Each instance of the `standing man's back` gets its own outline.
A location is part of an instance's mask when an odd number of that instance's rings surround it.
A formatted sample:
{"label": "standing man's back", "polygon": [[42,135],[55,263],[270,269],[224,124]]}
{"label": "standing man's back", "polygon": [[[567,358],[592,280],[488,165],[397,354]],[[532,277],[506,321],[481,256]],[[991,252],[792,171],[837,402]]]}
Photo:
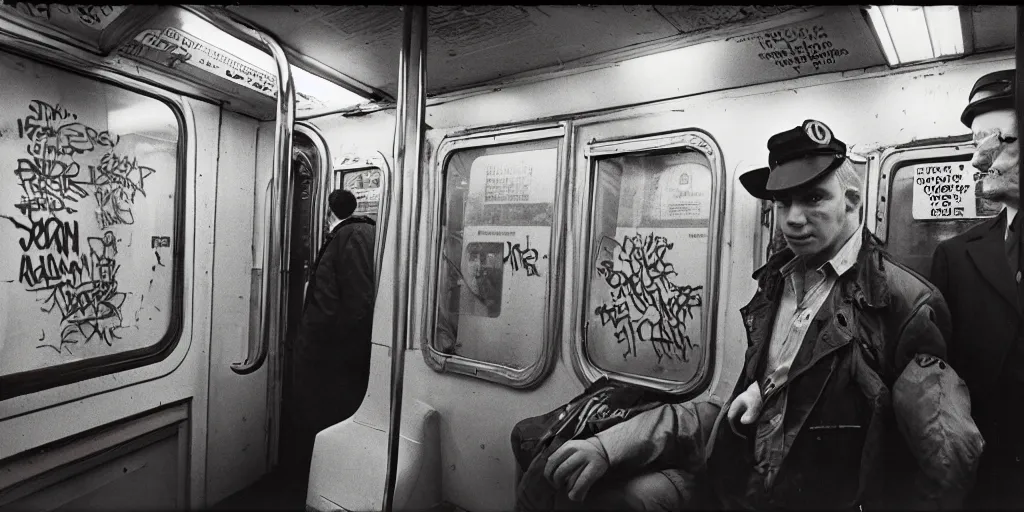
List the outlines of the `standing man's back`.
{"label": "standing man's back", "polygon": [[307,480],[315,437],[318,432],[350,417],[359,407],[367,389],[375,291],[373,249],[375,233],[375,221],[363,216],[352,216],[357,204],[353,193],[340,189],[331,193],[328,202],[331,213],[331,229],[312,266],[300,325],[293,349],[291,389],[286,391],[288,407],[287,419],[292,440],[291,453],[283,454],[289,470],[304,489]]}

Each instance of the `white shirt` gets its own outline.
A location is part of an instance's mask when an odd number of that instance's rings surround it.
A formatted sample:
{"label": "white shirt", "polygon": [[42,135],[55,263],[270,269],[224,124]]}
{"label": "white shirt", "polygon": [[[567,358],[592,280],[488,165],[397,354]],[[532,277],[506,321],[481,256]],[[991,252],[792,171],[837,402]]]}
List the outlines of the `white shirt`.
{"label": "white shirt", "polygon": [[840,277],[853,267],[862,246],[862,232],[859,228],[831,259],[812,271],[804,268],[804,258],[796,257],[784,266],[781,271],[786,283],[777,312],[769,347],[766,371],[765,387],[762,391],[766,395],[787,383],[789,369],[799,350],[813,320]]}

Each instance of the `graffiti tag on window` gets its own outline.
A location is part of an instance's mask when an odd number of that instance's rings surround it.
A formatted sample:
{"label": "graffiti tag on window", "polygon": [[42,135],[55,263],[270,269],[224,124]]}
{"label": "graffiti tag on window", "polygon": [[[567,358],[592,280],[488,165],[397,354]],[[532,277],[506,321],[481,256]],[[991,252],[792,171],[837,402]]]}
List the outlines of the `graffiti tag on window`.
{"label": "graffiti tag on window", "polygon": [[[46,339],[45,330],[37,348],[51,349],[59,353],[73,354],[72,346],[99,340],[110,346],[119,338],[118,329],[123,329],[121,308],[127,295],[119,289],[118,236],[109,227],[134,224],[132,209],[137,196],[145,196],[145,179],[155,173],[154,169],[141,165],[136,158],[118,153],[119,135],[87,126],[78,120],[78,115],[61,106],[34,100],[27,106],[28,114],[17,121],[19,139],[26,141],[24,158],[18,158],[14,173],[21,190],[15,206],[20,216],[1,216],[16,228],[21,255],[17,281],[27,291],[36,294],[44,312],[59,316],[61,324],[59,339]],[[79,221],[67,217],[93,205],[97,223],[102,232],[97,236],[83,236]],[[78,159],[98,152],[101,157],[90,156],[95,165],[83,165]]]}
{"label": "graffiti tag on window", "polygon": [[665,358],[687,362],[693,350],[698,346],[687,333],[687,322],[694,318],[696,310],[702,306],[701,286],[678,285],[670,279],[677,274],[674,265],[665,261],[665,254],[674,246],[664,236],[638,234],[624,237],[621,243],[609,239],[613,246],[608,258],[600,261],[596,270],[610,288],[608,301],[596,308],[594,313],[600,318],[602,325],[612,325],[617,343],[624,345],[623,359],[638,356],[638,347],[649,346],[660,362]]}
{"label": "graffiti tag on window", "polygon": [[[530,248],[529,235],[526,238],[525,248],[519,243],[514,244],[510,241],[506,241],[506,249],[503,258],[503,263],[509,265],[513,274],[519,271],[525,271],[527,277],[540,276],[536,263],[539,258],[539,254],[536,248]],[[547,259],[547,254],[542,258]]]}

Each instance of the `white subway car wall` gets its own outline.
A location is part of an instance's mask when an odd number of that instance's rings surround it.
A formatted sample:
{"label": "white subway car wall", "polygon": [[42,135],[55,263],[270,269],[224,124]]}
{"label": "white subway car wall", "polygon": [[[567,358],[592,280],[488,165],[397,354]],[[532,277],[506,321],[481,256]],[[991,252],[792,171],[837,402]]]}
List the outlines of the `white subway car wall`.
{"label": "white subway car wall", "polygon": [[[823,121],[856,153],[868,157],[888,148],[927,139],[952,139],[970,133],[958,119],[973,81],[984,74],[1015,65],[1011,51],[893,70],[882,68],[797,78],[793,80],[706,93],[686,89],[694,83],[684,62],[659,62],[669,81],[652,88],[650,74],[634,73],[640,64],[629,63],[452,98],[439,97],[427,102],[427,153],[422,163],[424,199],[420,209],[413,302],[416,326],[406,358],[403,423],[431,422],[421,410],[437,410],[440,499],[470,511],[509,510],[514,506],[516,471],[509,436],[516,422],[561,406],[585,388],[580,376],[592,377],[606,371],[583,361],[579,342],[588,306],[585,254],[591,208],[586,195],[592,162],[609,145],[625,152],[651,149],[651,144],[710,144],[712,149],[690,169],[719,173],[707,199],[716,209],[682,230],[703,229],[716,244],[695,249],[700,261],[682,260],[684,253],[666,252],[669,264],[716,266],[711,282],[703,282],[702,309],[714,309],[713,316],[692,315],[690,329],[702,329],[690,343],[691,355],[707,349],[704,369],[667,368],[637,348],[631,357],[648,365],[648,373],[689,378],[703,370],[708,375],[696,390],[698,400],[727,398],[741,365],[746,342],[738,310],[752,297],[755,255],[765,247],[755,235],[760,228],[760,205],[739,186],[738,175],[767,162],[767,138],[810,119]],[[539,175],[535,183],[552,188],[527,202],[550,205],[541,229],[504,218],[489,225],[502,225],[472,242],[467,219],[464,252],[478,260],[470,266],[477,277],[500,273],[491,284],[517,296],[459,312],[457,332],[474,332],[470,320],[477,320],[476,335],[453,341],[449,334],[436,335],[441,301],[439,270],[454,263],[441,261],[442,219],[450,227],[452,217],[444,209],[445,175],[470,182],[461,186],[474,195],[472,164],[451,164],[447,157],[464,153],[474,162],[504,152],[518,155],[511,160]],[[318,475],[350,475],[320,457],[327,448],[364,443],[363,434],[335,426],[319,435],[307,504],[323,498],[340,503],[371,503],[382,485],[383,461],[346,481],[319,479]],[[356,419],[385,427],[388,415],[393,266],[384,265],[375,314],[370,388]],[[333,154],[388,152],[393,144],[394,111],[388,110],[361,117],[326,116],[312,121],[323,133]],[[872,164],[867,193],[867,226],[874,229],[879,169]],[[511,248],[526,249],[528,231],[534,274],[513,265]],[[550,306],[519,309],[502,319],[502,313],[519,301],[545,302]],[[547,285],[515,288],[515,281],[539,280]],[[451,355],[441,372],[426,359],[442,360]],[[516,389],[525,377],[535,379],[531,389]],[[635,377],[645,370],[611,369]],[[674,89],[670,84],[677,77],[682,85]],[[466,217],[475,207],[466,202]]]}

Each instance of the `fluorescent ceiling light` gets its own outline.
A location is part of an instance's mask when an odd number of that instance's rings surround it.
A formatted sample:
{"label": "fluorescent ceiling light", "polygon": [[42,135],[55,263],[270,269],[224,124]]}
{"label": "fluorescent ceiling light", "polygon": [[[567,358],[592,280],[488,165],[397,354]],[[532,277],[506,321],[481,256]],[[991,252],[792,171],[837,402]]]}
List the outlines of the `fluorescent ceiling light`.
{"label": "fluorescent ceiling light", "polygon": [[[310,114],[315,111],[331,111],[363,103],[368,99],[293,65],[289,65],[296,92],[296,110],[298,114]],[[208,45],[213,46],[276,78],[277,74],[277,67],[272,56],[268,53],[244,42],[226,33],[210,23],[198,17],[189,15],[183,20],[181,31],[201,40]],[[276,98],[276,91],[272,90],[263,93]]]}
{"label": "fluorescent ceiling light", "polygon": [[964,54],[964,43],[958,6],[910,6],[884,5],[882,6],[870,6],[867,11],[889,65],[894,66],[949,56]]}

